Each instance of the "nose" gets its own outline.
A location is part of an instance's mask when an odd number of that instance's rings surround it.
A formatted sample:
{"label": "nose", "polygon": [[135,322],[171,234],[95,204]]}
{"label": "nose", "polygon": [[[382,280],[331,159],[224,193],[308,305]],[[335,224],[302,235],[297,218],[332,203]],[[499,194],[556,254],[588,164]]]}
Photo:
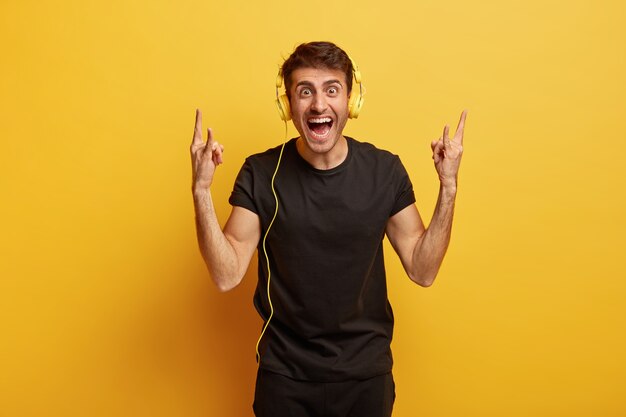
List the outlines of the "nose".
{"label": "nose", "polygon": [[311,103],[311,110],[314,112],[319,113],[323,113],[327,108],[327,104],[325,96],[322,94],[316,94],[313,99]]}

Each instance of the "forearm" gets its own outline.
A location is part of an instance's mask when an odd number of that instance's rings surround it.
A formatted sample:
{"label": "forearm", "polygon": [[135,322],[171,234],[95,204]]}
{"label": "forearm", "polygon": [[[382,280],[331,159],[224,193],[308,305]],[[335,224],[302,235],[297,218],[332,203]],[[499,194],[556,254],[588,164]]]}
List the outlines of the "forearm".
{"label": "forearm", "polygon": [[439,195],[433,216],[429,225],[418,241],[413,251],[412,260],[413,271],[410,275],[412,280],[421,285],[426,287],[432,285],[441,265],[449,244],[450,240],[456,194],[456,185],[452,186],[448,186],[440,185]]}
{"label": "forearm", "polygon": [[236,251],[224,234],[219,224],[212,199],[211,194],[209,189],[194,189],[193,192],[197,238],[200,250],[208,270],[214,282],[220,291],[227,291],[233,288],[240,282],[244,272],[241,271]]}

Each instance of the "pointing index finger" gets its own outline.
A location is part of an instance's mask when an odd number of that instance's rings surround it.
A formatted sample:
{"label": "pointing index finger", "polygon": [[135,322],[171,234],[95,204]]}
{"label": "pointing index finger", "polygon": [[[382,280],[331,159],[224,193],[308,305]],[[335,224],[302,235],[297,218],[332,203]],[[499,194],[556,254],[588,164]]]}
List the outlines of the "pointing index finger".
{"label": "pointing index finger", "polygon": [[465,122],[468,110],[466,108],[462,113],[455,133],[454,140],[458,143],[462,145],[463,143],[463,138]]}
{"label": "pointing index finger", "polygon": [[196,108],[196,113],[195,124],[194,133],[193,137],[192,144],[198,144],[202,142],[202,114],[200,110]]}

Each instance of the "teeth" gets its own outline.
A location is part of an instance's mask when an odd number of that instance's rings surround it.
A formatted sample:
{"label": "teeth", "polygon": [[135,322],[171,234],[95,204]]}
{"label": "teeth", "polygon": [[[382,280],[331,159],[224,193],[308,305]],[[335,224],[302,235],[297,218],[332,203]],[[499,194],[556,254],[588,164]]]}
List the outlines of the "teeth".
{"label": "teeth", "polygon": [[325,117],[321,118],[313,118],[308,120],[309,123],[326,123],[331,122],[331,118],[329,117]]}

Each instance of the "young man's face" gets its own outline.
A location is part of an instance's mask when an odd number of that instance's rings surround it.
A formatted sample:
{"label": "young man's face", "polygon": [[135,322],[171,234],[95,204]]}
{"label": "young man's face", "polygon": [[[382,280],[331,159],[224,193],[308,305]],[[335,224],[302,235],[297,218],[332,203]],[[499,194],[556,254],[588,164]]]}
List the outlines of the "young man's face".
{"label": "young man's face", "polygon": [[301,137],[311,151],[318,154],[327,153],[332,150],[335,145],[342,136],[342,132],[348,118],[348,94],[345,74],[342,70],[309,68],[299,68],[291,73],[292,81],[290,96],[290,103],[293,122]]}

